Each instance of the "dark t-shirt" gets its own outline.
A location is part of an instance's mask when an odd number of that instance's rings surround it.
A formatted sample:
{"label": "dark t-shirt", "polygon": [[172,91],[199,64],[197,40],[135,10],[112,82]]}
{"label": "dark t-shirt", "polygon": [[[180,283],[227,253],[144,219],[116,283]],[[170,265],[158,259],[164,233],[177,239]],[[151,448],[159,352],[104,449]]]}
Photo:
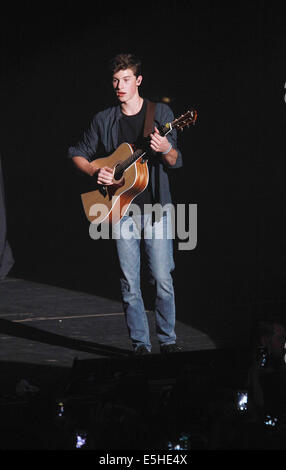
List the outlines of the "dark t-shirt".
{"label": "dark t-shirt", "polygon": [[[145,99],[141,109],[137,114],[133,115],[123,115],[119,122],[118,145],[122,144],[124,142],[135,145],[140,147],[143,137],[144,127],[146,112],[147,103]],[[137,204],[142,211],[144,204],[152,204],[152,199],[150,183],[150,178],[148,184],[144,191],[137,196],[135,198],[132,202]],[[149,161],[148,164],[149,167]]]}

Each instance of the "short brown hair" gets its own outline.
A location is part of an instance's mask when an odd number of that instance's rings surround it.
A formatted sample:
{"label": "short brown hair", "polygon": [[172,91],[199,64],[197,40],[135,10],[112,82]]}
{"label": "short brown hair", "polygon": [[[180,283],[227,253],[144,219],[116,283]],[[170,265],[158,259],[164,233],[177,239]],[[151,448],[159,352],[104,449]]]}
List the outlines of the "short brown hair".
{"label": "short brown hair", "polygon": [[128,53],[125,54],[121,53],[112,58],[109,63],[109,68],[112,74],[113,75],[119,71],[122,70],[131,69],[134,73],[137,78],[141,73],[141,62],[135,55]]}

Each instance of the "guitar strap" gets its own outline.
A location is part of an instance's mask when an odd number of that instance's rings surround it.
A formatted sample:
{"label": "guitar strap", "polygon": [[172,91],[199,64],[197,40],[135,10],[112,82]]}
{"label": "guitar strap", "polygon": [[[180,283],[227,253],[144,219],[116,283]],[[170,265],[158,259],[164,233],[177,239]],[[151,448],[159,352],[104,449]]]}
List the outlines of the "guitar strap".
{"label": "guitar strap", "polygon": [[144,137],[146,137],[151,134],[154,130],[154,118],[156,103],[153,102],[148,100],[147,102],[147,106],[145,119],[144,128]]}
{"label": "guitar strap", "polygon": [[[154,130],[154,119],[156,103],[148,100],[147,102],[147,106],[145,119],[144,130],[144,137],[148,137]],[[159,177],[158,172],[157,170],[155,174],[156,182],[156,188],[155,193],[158,193],[159,189],[159,183],[158,179]],[[155,199],[159,201],[159,195],[157,194],[153,194],[153,190],[152,192],[152,198],[153,200],[155,196]],[[154,221],[154,219],[153,221],[154,213],[152,213],[152,225]]]}

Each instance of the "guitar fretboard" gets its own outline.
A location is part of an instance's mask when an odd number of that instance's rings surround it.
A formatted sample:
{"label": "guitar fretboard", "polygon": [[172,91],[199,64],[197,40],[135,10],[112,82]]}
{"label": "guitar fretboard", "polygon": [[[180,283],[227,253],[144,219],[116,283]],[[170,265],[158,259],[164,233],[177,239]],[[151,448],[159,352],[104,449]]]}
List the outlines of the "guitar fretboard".
{"label": "guitar fretboard", "polygon": [[[170,132],[175,129],[179,129],[183,130],[184,126],[188,126],[191,124],[195,124],[197,118],[197,114],[196,110],[192,109],[188,111],[188,112],[176,119],[172,122],[165,125],[159,127],[158,129],[161,136],[166,136]],[[150,137],[145,137],[143,140],[143,148],[146,148],[146,150],[138,149],[124,161],[118,164],[115,169],[114,175],[115,179],[120,179],[122,176],[125,170],[141,157],[145,155],[148,151],[150,141]]]}

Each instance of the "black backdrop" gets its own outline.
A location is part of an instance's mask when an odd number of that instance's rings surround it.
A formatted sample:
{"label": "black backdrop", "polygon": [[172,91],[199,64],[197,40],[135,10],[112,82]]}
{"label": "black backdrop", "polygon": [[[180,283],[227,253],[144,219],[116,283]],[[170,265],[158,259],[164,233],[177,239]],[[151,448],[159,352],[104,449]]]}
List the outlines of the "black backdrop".
{"label": "black backdrop", "polygon": [[93,292],[97,295],[119,298],[114,247],[107,241],[95,241],[89,238],[87,222],[82,212],[79,196],[79,180],[66,159],[67,147],[80,139],[93,114],[112,102],[112,93],[106,70],[107,59],[120,51],[134,51],[143,61],[142,95],[157,99],[168,95],[175,114],[180,114],[192,105],[198,110],[198,125],[178,136],[184,159],[184,168],[174,174],[172,182],[175,203],[198,204],[197,247],[190,251],[175,251],[176,264],[175,279],[179,319],[210,335],[215,343],[224,331],[230,340],[244,341],[252,320],[259,315],[283,315],[285,296],[285,189],[284,181],[285,65],[285,36],[284,13],[280,6],[261,1],[224,6],[210,0],[199,2],[179,0],[166,2],[120,2],[80,2],[75,7],[64,1],[53,7],[48,3],[23,2],[21,7],[6,7],[1,19],[1,151],[5,185],[9,241],[15,258],[14,275]]}

